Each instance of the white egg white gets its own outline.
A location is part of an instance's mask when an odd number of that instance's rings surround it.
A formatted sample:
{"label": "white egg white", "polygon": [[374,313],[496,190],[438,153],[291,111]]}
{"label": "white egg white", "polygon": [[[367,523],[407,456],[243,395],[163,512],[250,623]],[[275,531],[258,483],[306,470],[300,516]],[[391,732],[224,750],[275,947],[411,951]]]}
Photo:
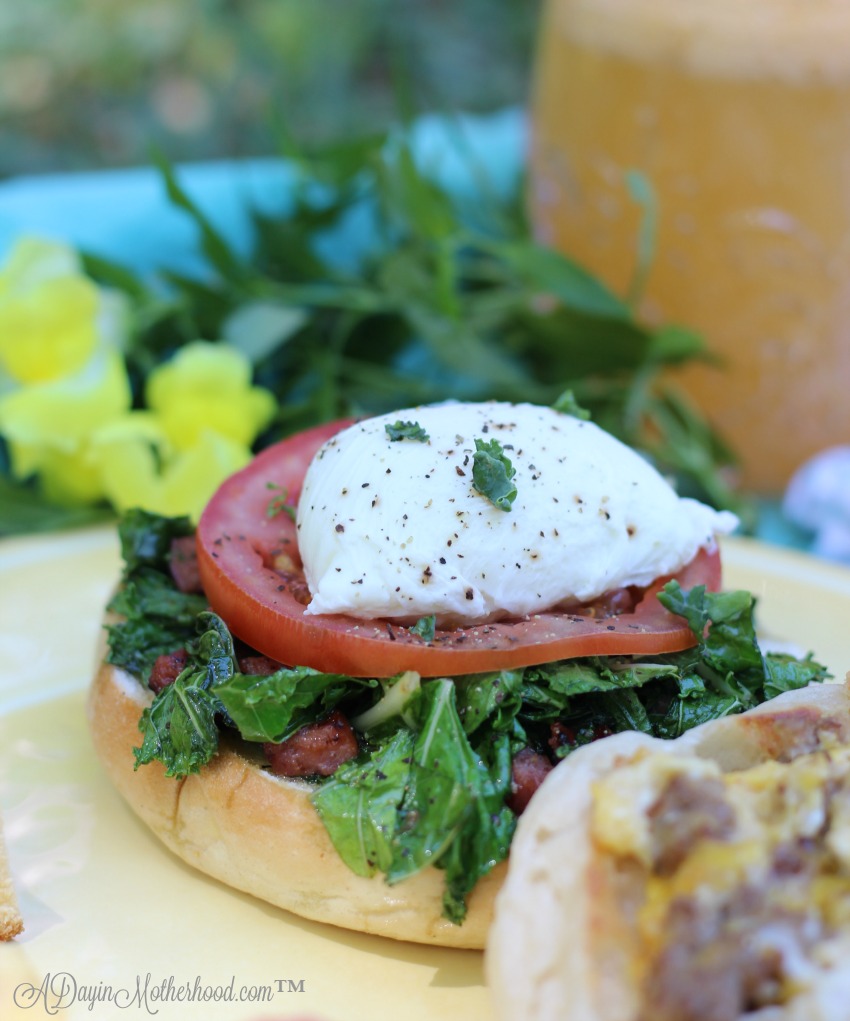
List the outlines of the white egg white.
{"label": "white egg white", "polygon": [[[444,623],[476,623],[504,616],[521,616],[573,602],[587,602],[621,586],[644,586],[686,564],[719,533],[729,532],[738,524],[735,516],[680,496],[644,458],[592,423],[535,404],[479,403],[448,403],[407,409],[360,422],[333,437],[317,454],[306,475],[297,515],[299,546],[312,599],[306,612],[408,620],[433,614]],[[509,511],[500,508],[473,486],[475,439],[498,441],[515,470],[516,497]],[[430,438],[392,440],[385,427],[399,421],[417,422]]]}

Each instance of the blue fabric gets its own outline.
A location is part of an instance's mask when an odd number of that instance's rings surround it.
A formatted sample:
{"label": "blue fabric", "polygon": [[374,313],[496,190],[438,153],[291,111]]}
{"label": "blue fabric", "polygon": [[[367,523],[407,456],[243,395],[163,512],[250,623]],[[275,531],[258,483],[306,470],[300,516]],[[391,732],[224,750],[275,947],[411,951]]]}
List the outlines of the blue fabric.
{"label": "blue fabric", "polygon": [[[169,202],[159,173],[154,168],[135,168],[97,172],[13,179],[0,185],[0,253],[4,253],[21,234],[35,234],[70,243],[76,247],[115,260],[146,274],[160,267],[188,270],[198,267],[196,230],[186,215]],[[259,160],[242,163],[218,163],[182,166],[178,173],[182,184],[222,232],[243,252],[249,247],[248,212],[251,206],[271,210],[284,205],[291,169],[275,160]]]}

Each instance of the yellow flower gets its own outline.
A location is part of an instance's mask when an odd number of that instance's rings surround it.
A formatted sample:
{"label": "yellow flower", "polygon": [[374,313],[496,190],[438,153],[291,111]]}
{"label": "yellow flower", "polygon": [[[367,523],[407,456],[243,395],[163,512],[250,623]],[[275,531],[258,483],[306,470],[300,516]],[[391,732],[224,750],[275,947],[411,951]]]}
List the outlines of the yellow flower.
{"label": "yellow flower", "polygon": [[260,431],[270,423],[276,408],[275,399],[269,391],[251,385],[251,365],[237,349],[226,345],[197,341],[180,349],[173,359],[158,367],[150,374],[146,388],[146,403],[156,414],[167,437],[175,450],[184,451],[196,446],[201,435],[208,430],[247,447],[253,443]]}
{"label": "yellow flower", "polygon": [[100,289],[82,273],[77,255],[69,247],[35,239],[21,240],[0,272],[0,432],[9,444],[12,472],[21,479],[38,474],[46,497],[59,503],[85,503],[107,498],[119,509],[138,506],[165,514],[198,514],[219,484],[251,459],[251,445],[275,413],[273,394],[252,384],[250,363],[236,348],[198,341],[182,348],[171,360],[152,371],[146,385],[147,411],[131,411],[131,392],[125,363],[119,349],[125,326],[122,300]]}
{"label": "yellow flower", "polygon": [[149,511],[171,516],[187,514],[197,522],[205,505],[223,480],[247,464],[252,456],[249,448],[208,429],[199,434],[193,447],[183,451],[169,452],[168,440],[156,418],[150,412],[132,412],[121,421],[112,423],[98,433],[93,446],[93,455],[105,493],[118,511],[138,506]]}
{"label": "yellow flower", "polygon": [[125,414],[131,405],[130,387],[122,356],[116,351],[100,351],[81,371],[64,378],[18,388],[0,399],[0,431],[9,443],[12,470],[15,476],[23,479],[38,472],[46,496],[51,500],[62,503],[88,503],[103,497],[103,490],[96,467],[90,460],[89,440],[93,433],[112,420]]}
{"label": "yellow flower", "polygon": [[166,515],[187,514],[196,521],[207,502],[224,479],[247,464],[252,457],[250,447],[260,430],[270,422],[276,407],[272,393],[251,385],[251,365],[238,351],[223,344],[198,342],[183,347],[172,360],[153,370],[146,385],[147,411],[133,412],[97,431],[92,448],[105,492],[119,511],[135,506]]}
{"label": "yellow flower", "polygon": [[94,353],[102,330],[102,295],[96,285],[83,274],[76,253],[66,246],[34,238],[25,238],[17,243],[0,272],[0,366],[15,383],[28,384],[54,380],[79,371]]}

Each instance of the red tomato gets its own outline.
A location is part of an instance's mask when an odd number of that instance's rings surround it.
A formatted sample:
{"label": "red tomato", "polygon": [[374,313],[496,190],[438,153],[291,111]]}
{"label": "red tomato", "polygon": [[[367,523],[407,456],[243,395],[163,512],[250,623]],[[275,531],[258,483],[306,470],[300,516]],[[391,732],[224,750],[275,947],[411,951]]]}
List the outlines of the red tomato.
{"label": "red tomato", "polygon": [[[369,677],[388,677],[409,669],[426,676],[450,676],[531,665],[584,655],[651,654],[679,651],[696,643],[684,619],[668,613],[655,595],[669,578],[663,578],[646,590],[633,612],[598,619],[566,612],[542,612],[523,619],[437,631],[433,642],[426,642],[401,625],[384,620],[366,621],[344,615],[307,615],[304,610],[309,598],[297,544],[295,524],[287,513],[275,510],[274,500],[285,490],[287,503],[296,506],[307,467],[319,447],[348,421],[322,425],[289,438],[261,452],[251,464],[225,481],[204,510],[197,533],[198,555],[203,586],[210,604],[240,639],[270,658],[292,665],[306,665],[322,671]],[[703,550],[675,576],[686,589],[700,583],[715,591],[721,585],[719,552]]]}

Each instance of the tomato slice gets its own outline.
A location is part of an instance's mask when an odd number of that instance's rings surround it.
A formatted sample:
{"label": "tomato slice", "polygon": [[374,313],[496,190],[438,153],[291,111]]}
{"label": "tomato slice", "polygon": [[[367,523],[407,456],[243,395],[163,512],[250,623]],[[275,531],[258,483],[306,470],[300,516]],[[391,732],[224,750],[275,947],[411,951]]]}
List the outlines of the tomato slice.
{"label": "tomato slice", "polygon": [[[385,677],[412,669],[424,676],[450,676],[532,665],[578,656],[630,654],[649,655],[682,650],[695,644],[694,636],[683,619],[669,613],[655,597],[669,576],[650,586],[632,612],[597,618],[565,612],[541,612],[521,619],[438,631],[428,643],[401,625],[385,620],[366,621],[344,615],[311,615],[304,613],[309,597],[291,516],[276,507],[285,490],[286,501],[295,507],[310,460],[324,442],[351,422],[339,421],[304,431],[262,451],[248,466],[225,481],[204,510],[197,533],[199,566],[206,597],[234,634],[260,652],[283,663],[354,676]],[[719,551],[715,548],[701,552],[675,575],[684,589],[701,583],[716,591],[721,581]]]}

